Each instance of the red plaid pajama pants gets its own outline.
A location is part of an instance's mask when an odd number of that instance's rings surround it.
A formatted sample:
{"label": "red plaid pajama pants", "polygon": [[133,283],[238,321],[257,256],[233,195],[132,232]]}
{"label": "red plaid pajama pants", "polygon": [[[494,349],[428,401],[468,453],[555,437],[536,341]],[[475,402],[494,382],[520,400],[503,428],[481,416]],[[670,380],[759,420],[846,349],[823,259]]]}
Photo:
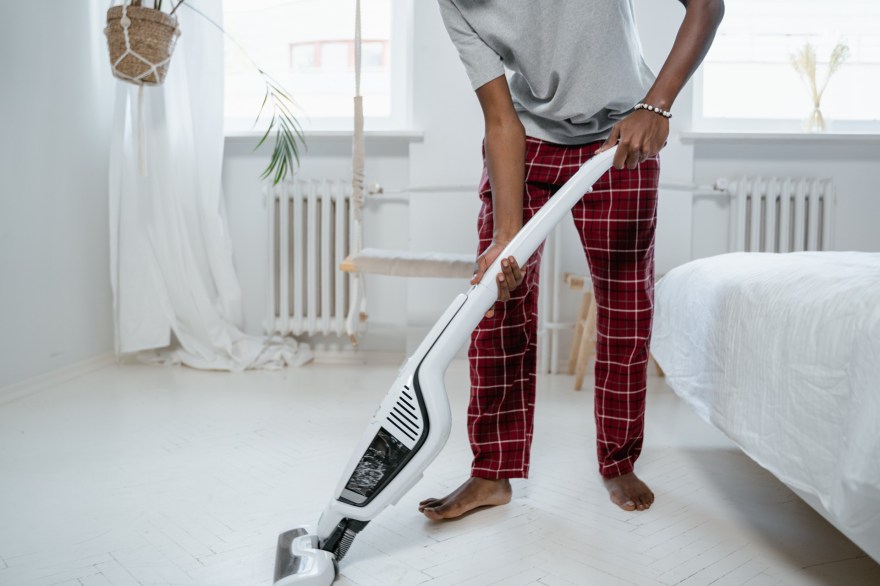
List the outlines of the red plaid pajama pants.
{"label": "red plaid pajama pants", "polygon": [[[597,308],[597,357],[595,371],[595,412],[599,469],[603,477],[614,477],[631,472],[642,447],[648,358],[653,309],[654,243],[659,162],[658,156],[641,163],[636,170],[609,170],[571,211],[589,265]],[[539,268],[543,245],[527,263],[524,282],[512,292],[509,302],[496,302],[494,317],[484,318],[472,335],[469,351],[471,394],[468,410],[468,433],[474,455],[472,477],[491,478],[527,478],[533,429],[536,376],[536,351]],[[598,149],[602,142],[576,146],[562,146],[527,137],[523,222],[527,221]],[[479,253],[491,243],[493,228],[492,195],[485,164],[480,189],[482,207],[478,217]]]}

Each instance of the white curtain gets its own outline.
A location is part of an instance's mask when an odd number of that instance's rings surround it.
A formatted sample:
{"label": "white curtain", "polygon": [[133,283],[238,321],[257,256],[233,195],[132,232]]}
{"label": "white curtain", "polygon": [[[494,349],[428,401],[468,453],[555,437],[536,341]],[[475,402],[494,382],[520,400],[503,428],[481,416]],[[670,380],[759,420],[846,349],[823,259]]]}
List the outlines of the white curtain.
{"label": "white curtain", "polygon": [[[110,159],[110,208],[111,276],[114,299],[117,355],[136,352],[140,360],[182,364],[197,368],[238,371],[250,368],[278,368],[306,363],[312,356],[292,338],[265,338],[243,334],[241,291],[234,268],[221,184],[223,149],[223,36],[210,22],[184,6],[177,12],[182,30],[164,85],[144,88],[140,113],[137,86],[118,81]],[[222,3],[210,0],[186,1],[216,21],[222,23]]]}

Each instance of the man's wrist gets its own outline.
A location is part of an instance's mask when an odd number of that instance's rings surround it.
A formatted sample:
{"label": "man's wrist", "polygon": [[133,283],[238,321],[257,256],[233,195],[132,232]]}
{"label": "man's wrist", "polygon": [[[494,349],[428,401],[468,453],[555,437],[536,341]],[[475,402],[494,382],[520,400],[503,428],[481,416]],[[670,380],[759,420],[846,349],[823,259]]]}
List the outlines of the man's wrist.
{"label": "man's wrist", "polygon": [[514,228],[508,228],[497,230],[493,233],[493,240],[496,242],[502,242],[506,243],[512,240],[518,232],[520,230],[521,226]]}
{"label": "man's wrist", "polygon": [[643,109],[657,114],[662,116],[667,119],[672,117],[672,113],[657,106],[643,102],[641,102],[635,105],[634,110],[638,110]]}
{"label": "man's wrist", "polygon": [[660,89],[653,87],[654,91],[650,91],[641,102],[663,109],[661,110],[670,111],[674,102],[674,98],[664,95],[668,92],[655,91]]}

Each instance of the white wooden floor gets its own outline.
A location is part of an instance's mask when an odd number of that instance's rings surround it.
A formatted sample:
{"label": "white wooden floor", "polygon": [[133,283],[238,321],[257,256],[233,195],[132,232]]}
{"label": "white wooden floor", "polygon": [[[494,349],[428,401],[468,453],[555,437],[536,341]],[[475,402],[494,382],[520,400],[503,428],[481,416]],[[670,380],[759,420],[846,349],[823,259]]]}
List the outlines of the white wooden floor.
{"label": "white wooden floor", "polygon": [[[316,521],[356,440],[395,375],[397,364],[337,366],[313,364],[298,370],[229,374],[150,366],[110,366],[0,407],[0,585],[268,585],[271,581],[276,534],[293,526]],[[637,469],[658,495],[655,506],[645,513],[625,513],[610,505],[595,470],[591,392],[574,392],[570,376],[541,378],[531,480],[515,482],[513,504],[442,524],[431,524],[416,512],[420,498],[445,494],[466,477],[470,455],[463,426],[467,387],[466,363],[455,362],[447,378],[455,420],[451,441],[416,489],[361,532],[343,563],[339,585],[599,585],[880,584],[880,567],[783,486],[695,416],[657,378],[651,378],[646,449]]]}

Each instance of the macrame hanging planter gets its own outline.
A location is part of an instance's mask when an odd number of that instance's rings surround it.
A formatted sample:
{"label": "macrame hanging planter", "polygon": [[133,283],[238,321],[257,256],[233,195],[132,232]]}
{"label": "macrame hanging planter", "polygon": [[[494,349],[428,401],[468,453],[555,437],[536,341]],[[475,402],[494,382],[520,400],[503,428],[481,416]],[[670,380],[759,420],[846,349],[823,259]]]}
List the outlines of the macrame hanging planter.
{"label": "macrame hanging planter", "polygon": [[154,9],[141,6],[140,0],[124,0],[122,5],[109,7],[107,14],[107,25],[105,29],[113,75],[119,79],[139,85],[159,85],[164,81],[180,31],[176,16]]}

